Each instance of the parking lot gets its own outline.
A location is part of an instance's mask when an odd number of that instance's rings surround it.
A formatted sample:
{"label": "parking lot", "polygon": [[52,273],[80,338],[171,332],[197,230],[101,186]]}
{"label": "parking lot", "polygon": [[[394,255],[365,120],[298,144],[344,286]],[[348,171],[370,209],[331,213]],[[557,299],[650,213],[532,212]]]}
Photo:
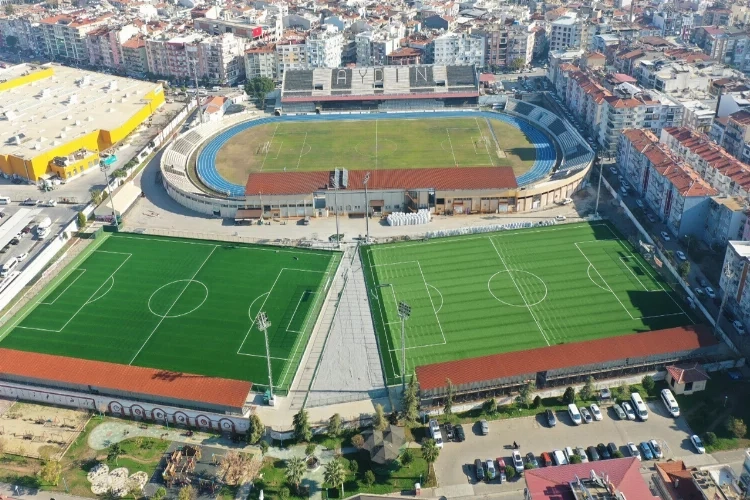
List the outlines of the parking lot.
{"label": "parking lot", "polygon": [[549,429],[543,414],[532,417],[493,421],[489,421],[489,435],[482,436],[478,425],[464,425],[466,440],[460,443],[446,442],[435,465],[437,476],[442,486],[476,483],[473,463],[478,458],[482,460],[504,458],[506,465],[510,465],[513,441],[519,444],[522,457],[531,451],[538,458],[541,453],[563,448],[567,446],[585,448],[602,443],[614,442],[625,456],[630,456],[624,444],[631,441],[637,444],[655,438],[662,447],[665,459],[695,455],[695,451],[689,440],[689,428],[683,418],[674,419],[668,415],[661,402],[648,403],[650,415],[646,422],[618,420],[611,406],[602,406],[603,420],[577,426],[572,424],[567,412],[557,411],[557,425]]}

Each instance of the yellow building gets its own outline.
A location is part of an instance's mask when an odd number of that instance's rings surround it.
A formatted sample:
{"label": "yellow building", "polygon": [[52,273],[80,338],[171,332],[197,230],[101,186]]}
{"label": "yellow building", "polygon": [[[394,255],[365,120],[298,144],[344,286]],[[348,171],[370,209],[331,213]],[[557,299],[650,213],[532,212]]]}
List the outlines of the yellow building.
{"label": "yellow building", "polygon": [[54,64],[38,66],[23,64],[0,70],[0,166],[2,172],[35,181],[45,174],[55,174],[66,180],[98,165],[98,154],[119,143],[144,122],[164,103],[164,92],[160,84],[77,69]]}

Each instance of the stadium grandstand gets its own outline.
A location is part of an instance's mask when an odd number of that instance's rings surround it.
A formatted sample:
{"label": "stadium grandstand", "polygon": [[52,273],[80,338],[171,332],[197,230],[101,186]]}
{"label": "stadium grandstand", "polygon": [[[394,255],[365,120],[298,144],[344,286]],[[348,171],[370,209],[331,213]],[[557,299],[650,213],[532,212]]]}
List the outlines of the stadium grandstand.
{"label": "stadium grandstand", "polygon": [[281,107],[276,113],[318,112],[329,110],[407,110],[440,109],[446,107],[476,107],[479,95],[479,84],[476,68],[472,65],[452,66],[436,65],[336,68],[319,68],[311,70],[290,70],[284,73],[281,95]]}

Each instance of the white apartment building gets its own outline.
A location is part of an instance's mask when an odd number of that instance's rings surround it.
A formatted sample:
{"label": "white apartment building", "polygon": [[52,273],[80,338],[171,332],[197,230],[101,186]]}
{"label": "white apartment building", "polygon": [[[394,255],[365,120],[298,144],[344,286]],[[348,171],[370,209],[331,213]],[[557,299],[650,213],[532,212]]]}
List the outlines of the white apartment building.
{"label": "white apartment building", "polygon": [[750,324],[750,287],[748,283],[748,276],[750,273],[750,241],[729,241],[726,251],[721,275],[719,285],[724,295],[728,295],[728,307],[735,310],[745,325]]}
{"label": "white apartment building", "polygon": [[682,126],[696,130],[700,132],[707,133],[709,130],[713,121],[715,112],[714,107],[709,106],[698,100],[692,100],[679,103],[683,106],[684,110]]}
{"label": "white apartment building", "polygon": [[550,52],[573,49],[580,49],[587,50],[587,43],[584,43],[583,22],[575,13],[569,12],[551,23],[549,41],[549,46]]}
{"label": "white apartment building", "polygon": [[246,43],[244,38],[237,37],[231,33],[226,33],[217,36],[205,38],[198,43],[198,72],[199,78],[204,78],[214,85],[233,85],[245,76],[244,56]]}
{"label": "white apartment building", "polygon": [[335,26],[327,25],[319,30],[314,31],[310,33],[306,41],[306,47],[307,63],[309,68],[314,68],[318,67],[327,68],[336,68],[341,66],[344,41],[344,36]]}
{"label": "white apartment building", "polygon": [[89,55],[89,63],[93,66],[102,66],[118,70],[125,69],[125,63],[122,50],[122,44],[129,39],[139,33],[140,30],[134,24],[129,24],[121,27],[115,26],[101,26],[87,33],[86,38],[86,44]]}
{"label": "white apartment building", "polygon": [[285,71],[290,69],[295,70],[308,68],[306,44],[304,38],[287,38],[276,44],[276,62],[277,66],[276,73],[276,79],[281,80]]}
{"label": "white apartment building", "polygon": [[477,35],[462,33],[447,33],[434,39],[434,64],[445,65],[474,65],[478,67],[484,67],[485,61],[485,39],[483,35]]}
{"label": "white apartment building", "polygon": [[42,49],[51,59],[64,59],[79,64],[89,64],[89,54],[86,44],[86,34],[94,29],[107,23],[111,20],[111,14],[98,17],[88,16],[81,14],[61,14],[41,20],[38,27]]}
{"label": "white apartment building", "polygon": [[522,24],[514,24],[508,27],[507,48],[507,60],[509,65],[518,59],[522,60],[524,65],[529,65],[533,58],[533,53],[535,40],[534,21],[530,25]]}
{"label": "white apartment building", "polygon": [[644,88],[653,88],[666,93],[677,93],[686,90],[692,90],[700,92],[706,92],[712,79],[709,69],[698,69],[695,65],[662,60],[650,60],[644,59],[637,62],[632,74]]}
{"label": "white apartment building", "polygon": [[9,16],[0,18],[0,38],[7,43],[8,37],[13,35],[18,41],[17,47],[25,51],[29,50],[35,53],[40,53],[42,49],[41,39],[39,35],[38,23],[32,21],[31,16],[22,16]]}
{"label": "white apartment building", "polygon": [[276,80],[277,76],[277,69],[278,65],[276,47],[275,43],[257,47],[246,50],[244,60],[246,78],[249,80],[258,77],[266,77]]}
{"label": "white apartment building", "polygon": [[386,64],[387,55],[393,52],[399,48],[399,36],[387,32],[377,31],[366,31],[355,35],[356,59],[357,65],[364,66],[377,66]]}
{"label": "white apartment building", "polygon": [[[198,51],[197,44],[204,37],[197,33],[187,35],[172,37],[168,34],[146,40],[146,49],[149,71],[156,75],[184,82],[193,82],[197,70]],[[197,78],[201,78],[200,73]]]}

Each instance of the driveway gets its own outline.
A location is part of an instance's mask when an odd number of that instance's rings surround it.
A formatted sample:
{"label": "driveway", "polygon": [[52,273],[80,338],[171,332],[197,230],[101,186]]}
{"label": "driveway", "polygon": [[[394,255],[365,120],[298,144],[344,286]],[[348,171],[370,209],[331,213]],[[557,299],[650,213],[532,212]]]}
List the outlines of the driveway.
{"label": "driveway", "polygon": [[[675,419],[669,417],[659,401],[648,404],[650,415],[646,422],[616,420],[616,416],[610,407],[602,408],[604,416],[602,421],[577,426],[573,425],[566,412],[557,412],[558,422],[555,428],[547,427],[542,415],[535,417],[490,421],[488,437],[479,435],[476,426],[464,425],[466,441],[459,443],[446,443],[435,465],[438,481],[441,486],[476,483],[473,467],[474,460],[479,458],[484,461],[491,458],[503,457],[509,465],[512,445],[515,440],[520,445],[522,456],[531,451],[538,457],[543,452],[570,446],[574,448],[613,442],[617,444],[625,456],[630,456],[623,446],[630,441],[637,444],[645,440],[657,439],[663,448],[665,459],[695,455],[689,441],[690,429],[683,418]],[[477,493],[486,491],[487,485],[478,485]]]}

